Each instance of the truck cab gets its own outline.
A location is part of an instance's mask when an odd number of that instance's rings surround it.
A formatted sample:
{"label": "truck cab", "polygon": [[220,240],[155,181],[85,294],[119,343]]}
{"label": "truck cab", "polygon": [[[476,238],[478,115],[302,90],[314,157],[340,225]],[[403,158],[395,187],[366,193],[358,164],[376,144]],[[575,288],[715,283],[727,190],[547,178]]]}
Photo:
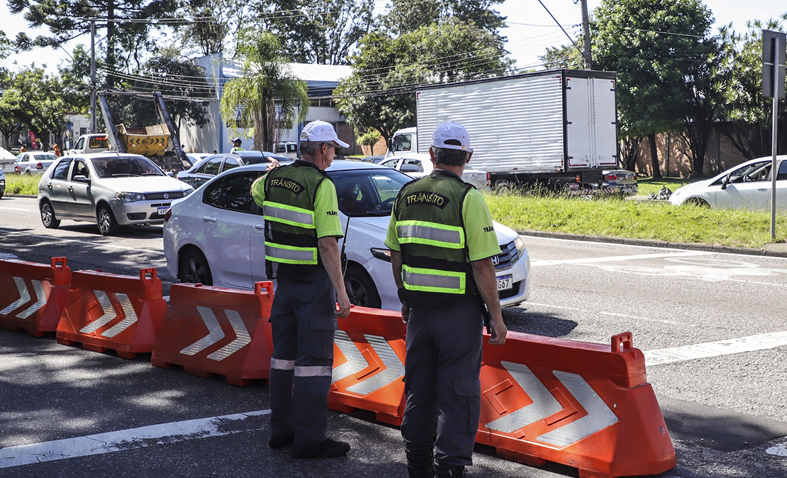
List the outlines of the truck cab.
{"label": "truck cab", "polygon": [[389,148],[389,154],[395,155],[400,154],[418,153],[417,127],[411,127],[405,128],[396,131],[390,141]]}
{"label": "truck cab", "polygon": [[109,139],[106,133],[100,134],[88,134],[80,136],[73,148],[66,151],[64,155],[72,155],[93,153],[109,151],[111,149]]}

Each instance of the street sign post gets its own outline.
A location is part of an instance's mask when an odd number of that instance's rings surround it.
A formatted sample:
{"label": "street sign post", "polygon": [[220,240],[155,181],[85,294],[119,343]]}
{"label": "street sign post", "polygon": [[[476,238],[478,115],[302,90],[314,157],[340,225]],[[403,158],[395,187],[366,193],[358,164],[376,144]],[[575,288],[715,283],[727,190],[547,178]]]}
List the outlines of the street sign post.
{"label": "street sign post", "polygon": [[773,97],[772,116],[772,158],[771,175],[772,179],[771,200],[771,239],[775,241],[776,205],[776,180],[778,173],[776,160],[777,154],[778,110],[778,99],[785,97],[785,57],[787,50],[787,34],[773,31],[763,30],[763,65],[762,69],[763,97]]}

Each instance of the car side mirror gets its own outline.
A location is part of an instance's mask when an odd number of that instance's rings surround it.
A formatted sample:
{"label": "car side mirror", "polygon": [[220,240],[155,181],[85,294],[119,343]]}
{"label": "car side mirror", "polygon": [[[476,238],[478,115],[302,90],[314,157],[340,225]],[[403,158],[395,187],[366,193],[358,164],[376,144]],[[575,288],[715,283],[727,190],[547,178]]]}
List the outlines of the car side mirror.
{"label": "car side mirror", "polygon": [[724,179],[722,183],[721,188],[722,190],[726,190],[727,187],[730,181],[730,177],[728,174]]}
{"label": "car side mirror", "polygon": [[90,183],[90,179],[88,178],[84,175],[76,175],[75,177],[74,175],[73,181],[77,182],[81,182]]}
{"label": "car side mirror", "polygon": [[174,175],[172,171],[168,171],[167,170],[166,175],[170,177],[174,177]]}

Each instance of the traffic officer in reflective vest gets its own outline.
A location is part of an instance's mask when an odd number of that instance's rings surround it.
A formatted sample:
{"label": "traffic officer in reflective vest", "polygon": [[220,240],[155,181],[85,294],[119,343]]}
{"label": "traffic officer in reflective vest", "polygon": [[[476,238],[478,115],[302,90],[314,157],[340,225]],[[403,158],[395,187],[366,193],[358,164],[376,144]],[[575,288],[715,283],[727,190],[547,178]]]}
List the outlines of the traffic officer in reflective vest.
{"label": "traffic officer in reflective vest", "polygon": [[331,124],[315,120],[307,125],[301,135],[300,147],[303,159],[286,166],[274,169],[252,185],[252,194],[256,203],[262,207],[265,220],[265,253],[268,276],[278,280],[271,316],[274,349],[270,375],[271,437],[269,443],[270,448],[284,448],[294,443],[293,458],[331,458],[345,455],[351,447],[348,443],[333,440],[327,437],[327,399],[331,383],[336,316],[343,318],[349,314],[350,304],[341,275],[340,256],[336,240],[342,236],[335,186],[323,170],[330,166],[337,148],[349,146],[338,138]]}
{"label": "traffic officer in reflective vest", "polygon": [[472,465],[472,452],[480,414],[480,375],[484,302],[490,315],[491,344],[504,344],[507,331],[502,318],[492,257],[501,253],[490,214],[482,196],[474,187],[462,181],[461,176],[472,155],[469,135],[463,126],[452,121],[438,125],[432,137],[430,153],[435,168],[429,176],[410,182],[401,189],[397,196],[385,244],[391,249],[394,278],[399,289],[403,320],[407,323],[405,381],[406,406],[401,427],[406,449],[409,477],[465,476],[465,465]]}

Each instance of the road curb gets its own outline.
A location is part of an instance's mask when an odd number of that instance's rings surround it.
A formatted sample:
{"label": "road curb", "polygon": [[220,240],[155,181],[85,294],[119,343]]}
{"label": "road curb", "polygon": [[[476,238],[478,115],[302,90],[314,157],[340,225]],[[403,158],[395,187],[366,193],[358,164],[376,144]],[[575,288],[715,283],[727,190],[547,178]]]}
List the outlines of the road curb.
{"label": "road curb", "polygon": [[759,249],[695,243],[689,243],[675,242],[647,239],[639,239],[564,233],[558,232],[535,231],[527,230],[516,230],[519,235],[558,239],[620,244],[640,246],[704,251],[720,253],[742,254],[749,255],[787,258],[787,245],[783,244],[779,244],[784,250]]}
{"label": "road curb", "polygon": [[6,193],[2,196],[5,197],[10,197],[29,198],[37,198],[37,195],[30,195],[18,194],[10,193]]}

